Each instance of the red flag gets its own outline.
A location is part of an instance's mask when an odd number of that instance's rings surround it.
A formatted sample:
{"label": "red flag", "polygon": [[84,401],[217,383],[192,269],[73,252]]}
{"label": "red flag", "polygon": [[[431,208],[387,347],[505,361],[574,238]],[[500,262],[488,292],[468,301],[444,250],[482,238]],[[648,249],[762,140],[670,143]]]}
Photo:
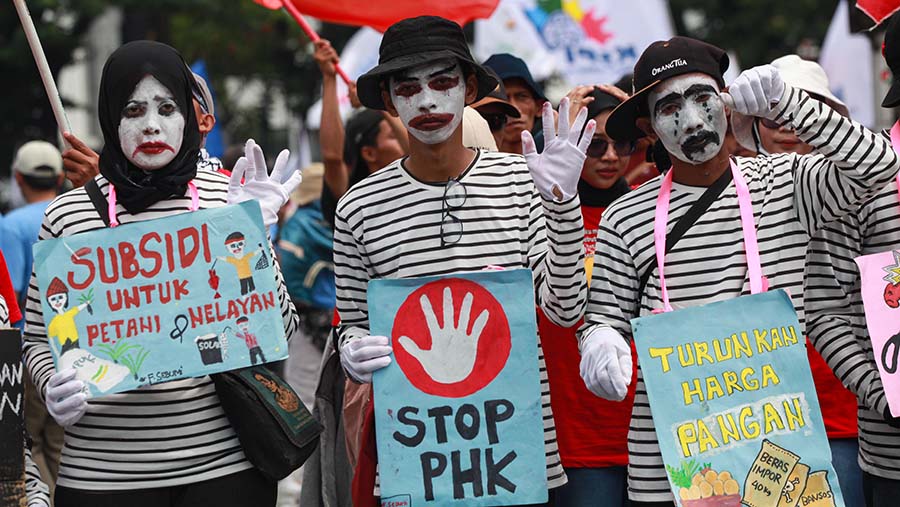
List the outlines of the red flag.
{"label": "red flag", "polygon": [[[424,15],[435,15],[449,19],[463,25],[475,19],[488,18],[496,8],[500,0],[392,0],[384,2],[368,0],[284,0],[293,4],[302,13],[328,22],[371,27],[382,32],[392,24],[403,19]],[[271,9],[276,9],[282,7],[282,0],[253,0],[257,3]]]}
{"label": "red flag", "polygon": [[877,25],[889,17],[895,12],[900,9],[900,0],[857,0],[856,7],[870,18]]}

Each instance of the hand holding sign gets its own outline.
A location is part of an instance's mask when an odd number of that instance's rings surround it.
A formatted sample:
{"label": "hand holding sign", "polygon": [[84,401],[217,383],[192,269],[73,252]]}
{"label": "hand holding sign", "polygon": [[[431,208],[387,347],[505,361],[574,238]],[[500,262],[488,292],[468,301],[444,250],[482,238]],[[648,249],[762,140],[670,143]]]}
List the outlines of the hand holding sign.
{"label": "hand holding sign", "polygon": [[71,368],[51,375],[45,394],[48,411],[60,426],[67,427],[77,422],[86,413],[87,403],[87,397],[84,393],[85,384],[76,378],[77,371]]}
{"label": "hand holding sign", "polygon": [[611,328],[603,328],[594,331],[585,338],[582,347],[582,357],[580,365],[580,372],[587,388],[597,396],[614,401],[622,401],[627,394],[632,375],[632,364],[631,351],[624,338]]}
{"label": "hand holding sign", "polygon": [[282,150],[276,159],[270,177],[267,170],[265,158],[261,148],[257,145],[253,139],[249,139],[245,146],[245,156],[240,158],[233,169],[229,183],[227,199],[228,204],[234,204],[250,200],[258,200],[262,213],[265,226],[269,227],[277,223],[279,210],[287,201],[291,192],[301,183],[302,177],[299,171],[293,170],[288,170],[287,166],[290,155],[289,150]]}
{"label": "hand holding sign", "polygon": [[423,351],[413,340],[406,336],[401,336],[398,341],[408,352],[420,362],[428,375],[438,382],[449,384],[458,382],[467,378],[474,368],[477,356],[479,338],[489,319],[489,312],[485,310],[481,312],[472,326],[471,332],[467,332],[473,300],[473,296],[470,292],[465,295],[461,308],[458,324],[455,324],[452,291],[448,286],[443,290],[443,328],[438,322],[432,306],[427,296],[421,295],[420,303],[425,316],[431,338],[431,348]]}

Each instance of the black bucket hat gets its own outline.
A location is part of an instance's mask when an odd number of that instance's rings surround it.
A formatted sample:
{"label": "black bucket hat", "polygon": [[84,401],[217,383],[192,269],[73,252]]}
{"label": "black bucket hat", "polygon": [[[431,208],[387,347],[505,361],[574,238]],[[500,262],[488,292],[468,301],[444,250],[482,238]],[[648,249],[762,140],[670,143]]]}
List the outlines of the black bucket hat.
{"label": "black bucket hat", "polygon": [[900,103],[900,14],[893,14],[887,24],[882,51],[883,56],[893,76],[892,84],[882,103],[882,107],[888,108],[897,107]]}
{"label": "black bucket hat", "polygon": [[713,45],[687,37],[677,36],[665,41],[656,41],[645,50],[635,64],[633,78],[633,95],[617,107],[607,120],[606,130],[608,135],[616,141],[634,140],[645,137],[645,133],[636,126],[636,119],[647,115],[647,97],[650,91],[666,79],[685,74],[697,72],[707,74],[716,80],[720,87],[724,88],[724,73],[729,65],[729,58],[725,51]]}
{"label": "black bucket hat", "polygon": [[496,79],[492,77],[471,56],[462,28],[452,21],[436,16],[421,16],[400,21],[390,26],[385,32],[379,50],[379,64],[359,78],[357,82],[357,92],[361,103],[368,108],[382,110],[387,109],[382,99],[382,83],[395,73],[439,60],[451,58],[459,60],[474,69],[478,83],[477,101],[489,94],[498,84]]}

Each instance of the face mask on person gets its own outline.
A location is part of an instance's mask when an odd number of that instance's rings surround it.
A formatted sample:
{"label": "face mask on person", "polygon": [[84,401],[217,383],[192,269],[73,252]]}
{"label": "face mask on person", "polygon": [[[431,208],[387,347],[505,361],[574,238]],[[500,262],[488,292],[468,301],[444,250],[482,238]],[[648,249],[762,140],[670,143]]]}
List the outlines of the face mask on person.
{"label": "face mask on person", "polygon": [[412,136],[426,144],[438,144],[447,140],[459,125],[462,119],[466,95],[466,80],[459,62],[448,59],[413,68],[391,77],[390,82],[390,97],[402,122]]}
{"label": "face mask on person", "polygon": [[712,159],[721,149],[727,129],[727,122],[724,104],[720,98],[718,84],[712,77],[702,74],[688,74],[668,79],[650,92],[648,100],[651,124],[655,132],[670,154],[687,163],[697,165]]}
{"label": "face mask on person", "polygon": [[118,131],[121,149],[126,158],[138,168],[149,171],[164,167],[175,158],[181,147],[185,124],[185,117],[179,109],[170,90],[152,76],[148,75],[139,82],[122,110]]}

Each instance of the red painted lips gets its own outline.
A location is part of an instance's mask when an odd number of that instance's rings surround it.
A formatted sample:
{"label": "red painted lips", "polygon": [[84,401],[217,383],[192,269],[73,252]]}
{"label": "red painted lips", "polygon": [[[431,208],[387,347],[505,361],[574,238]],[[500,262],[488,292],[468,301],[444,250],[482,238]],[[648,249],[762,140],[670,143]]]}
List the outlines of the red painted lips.
{"label": "red painted lips", "polygon": [[415,117],[410,121],[409,126],[417,130],[426,131],[431,131],[440,129],[449,124],[453,120],[454,114],[447,113],[443,114],[426,114]]}
{"label": "red painted lips", "polygon": [[134,151],[133,156],[139,152],[152,155],[157,155],[162,153],[167,150],[174,152],[174,148],[171,146],[163,142],[147,142],[139,145]]}

